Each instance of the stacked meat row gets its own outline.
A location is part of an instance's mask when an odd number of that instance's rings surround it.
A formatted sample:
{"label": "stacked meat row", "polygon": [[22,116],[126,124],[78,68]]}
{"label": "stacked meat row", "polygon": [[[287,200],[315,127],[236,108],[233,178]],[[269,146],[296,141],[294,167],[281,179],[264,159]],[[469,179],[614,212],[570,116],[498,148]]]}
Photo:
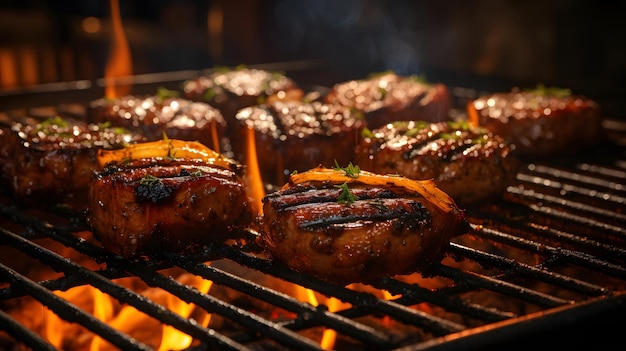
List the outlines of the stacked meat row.
{"label": "stacked meat row", "polygon": [[[523,157],[573,150],[578,140],[590,145],[600,139],[600,109],[592,100],[545,91],[503,93],[475,100],[468,105],[469,120],[451,120],[449,92],[444,84],[431,84],[417,77],[403,77],[390,72],[334,85],[327,94],[312,102],[295,82],[283,74],[243,68],[216,72],[185,83],[180,93],[161,90],[152,96],[129,96],[95,100],[88,106],[88,123],[55,118],[36,125],[14,125],[0,130],[1,179],[20,200],[52,199],[85,210],[86,218],[105,249],[129,257],[169,250],[195,250],[210,242],[224,241],[251,227],[261,232],[258,241],[270,257],[300,271],[340,284],[376,279],[381,276],[423,271],[443,257],[451,237],[470,231],[463,210],[498,197],[514,179]],[[244,163],[256,158],[262,181],[276,187],[285,186],[264,196],[262,208],[255,208],[247,171],[257,166]],[[585,127],[585,133],[556,126],[564,124]]]}

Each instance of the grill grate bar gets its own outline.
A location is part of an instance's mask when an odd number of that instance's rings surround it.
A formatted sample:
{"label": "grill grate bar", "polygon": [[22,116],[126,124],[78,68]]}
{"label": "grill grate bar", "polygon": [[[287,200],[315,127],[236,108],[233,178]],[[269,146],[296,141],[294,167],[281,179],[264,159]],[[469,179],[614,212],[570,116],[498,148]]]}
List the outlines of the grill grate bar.
{"label": "grill grate bar", "polygon": [[58,351],[55,347],[46,341],[36,333],[26,328],[20,324],[3,310],[0,310],[0,329],[6,332],[17,339],[21,341],[35,351]]}
{"label": "grill grate bar", "polygon": [[193,303],[201,307],[210,312],[218,313],[231,319],[242,325],[251,328],[291,347],[301,350],[320,350],[319,344],[303,337],[303,336],[285,328],[276,323],[271,322],[251,313],[220,300],[210,295],[203,294],[196,290],[182,284],[170,277],[165,277],[157,272],[138,265],[129,265],[126,263],[125,268],[128,272],[140,278],[150,285],[159,287],[167,291],[189,303]]}
{"label": "grill grate bar", "polygon": [[[91,331],[120,348],[130,350],[151,350],[151,348],[144,344],[137,341],[125,334],[100,321],[75,305],[59,297],[31,280],[2,264],[0,264],[0,270],[2,274],[12,281],[11,283],[28,292],[30,296],[41,302],[61,318],[71,322],[79,323]],[[0,232],[6,234],[5,229]]]}
{"label": "grill grate bar", "polygon": [[410,305],[425,302],[444,308],[446,311],[459,313],[473,318],[487,322],[496,322],[515,317],[515,315],[509,312],[505,312],[492,308],[485,307],[462,299],[443,294],[439,291],[434,291],[421,287],[416,284],[410,284],[386,277],[377,284],[375,284],[378,288],[385,289],[394,294],[401,294],[402,296],[394,301],[401,303],[404,305]]}
{"label": "grill grate bar", "polygon": [[234,261],[265,273],[284,279],[320,292],[326,295],[333,296],[352,305],[387,314],[394,319],[431,330],[438,335],[443,335],[465,329],[465,326],[431,315],[422,312],[390,301],[379,299],[372,294],[352,290],[311,277],[300,274],[289,269],[282,265],[256,257],[220,244],[213,244],[206,247],[209,252],[219,252],[221,256],[228,258]]}
{"label": "grill grate bar", "polygon": [[[582,251],[587,252],[595,252],[601,255],[604,259],[622,260],[626,259],[626,250],[620,247],[604,243],[587,237],[557,229],[551,226],[530,222],[526,220],[522,221],[501,213],[501,209],[494,209],[489,212],[490,217],[497,222],[499,228],[506,228],[507,231],[515,233],[514,237],[521,237],[531,235],[537,238],[546,239],[551,239],[559,243],[572,245]],[[475,213],[468,217],[471,221],[478,222],[480,216],[486,216],[487,214]],[[541,245],[537,243],[531,243],[528,245]],[[483,230],[491,230],[484,227]]]}
{"label": "grill grate bar", "polygon": [[582,281],[577,279],[540,268],[521,263],[513,259],[508,258],[463,246],[456,243],[452,242],[450,248],[454,255],[460,255],[467,257],[484,265],[502,267],[507,270],[523,274],[532,278],[565,288],[592,296],[598,296],[606,294],[607,290],[597,285]]}
{"label": "grill grate bar", "polygon": [[507,296],[512,296],[524,301],[527,301],[546,308],[551,307],[555,307],[570,304],[571,301],[562,299],[515,284],[484,275],[473,272],[465,271],[451,266],[439,265],[438,273],[455,281],[461,286],[486,289],[503,294]]}
{"label": "grill grate bar", "polygon": [[613,264],[601,259],[596,258],[595,256],[572,250],[565,249],[536,242],[517,237],[513,235],[507,234],[497,230],[488,228],[484,228],[476,233],[484,238],[522,248],[532,253],[545,255],[548,254],[563,261],[563,260],[591,270],[595,270],[602,273],[622,279],[626,279],[626,268],[619,265]]}
{"label": "grill grate bar", "polygon": [[546,187],[579,194],[604,201],[613,202],[619,204],[626,204],[626,197],[620,196],[610,192],[602,191],[574,185],[563,183],[562,182],[541,177],[522,173],[518,173],[517,178],[518,180]]}
{"label": "grill grate bar", "polygon": [[532,172],[549,175],[562,180],[568,180],[581,183],[589,184],[615,191],[622,188],[621,184],[617,182],[598,177],[585,175],[577,172],[555,168],[550,166],[535,164],[531,164],[527,166]]}
{"label": "grill grate bar", "polygon": [[[202,327],[196,323],[177,314],[141,295],[131,290],[124,288],[68,259],[60,256],[54,252],[33,243],[0,227],[4,240],[15,247],[46,264],[70,276],[77,275],[86,283],[115,298],[122,303],[127,303],[146,314],[178,329],[198,339],[212,344],[216,343],[228,349],[237,350],[247,349],[245,347],[224,336]],[[91,319],[87,319],[83,325],[90,329],[95,327],[91,325]],[[44,289],[38,284],[32,283],[39,289]]]}
{"label": "grill grate bar", "polygon": [[543,214],[547,218],[553,217],[571,223],[577,223],[588,227],[603,233],[610,232],[621,239],[626,239],[626,228],[599,221],[595,219],[571,213],[554,208],[533,204],[528,204],[528,207],[535,212]]}
{"label": "grill grate bar", "polygon": [[565,206],[573,210],[583,211],[589,213],[619,221],[623,221],[626,222],[626,215],[594,206],[570,200],[566,201],[562,198],[537,192],[533,190],[525,190],[514,187],[510,187],[506,190],[510,193],[523,197],[530,198],[541,201],[545,203],[550,203],[557,204],[561,206]]}
{"label": "grill grate bar", "polygon": [[317,308],[307,303],[303,303],[288,295],[262,286],[219,269],[202,263],[195,263],[184,256],[175,254],[167,254],[173,263],[188,271],[210,280],[218,284],[226,285],[242,292],[289,311],[294,312],[301,316],[306,315],[305,320],[310,321],[317,322],[364,342],[376,345],[380,347],[389,341],[389,337],[375,329],[328,311],[322,308]]}
{"label": "grill grate bar", "polygon": [[[619,169],[615,169],[593,164],[587,163],[582,163],[577,165],[576,164],[576,169],[586,172],[592,172],[598,174],[602,176],[612,177],[618,179],[626,179],[626,172]],[[616,184],[611,188],[614,190],[626,190],[621,183],[620,184]]]}

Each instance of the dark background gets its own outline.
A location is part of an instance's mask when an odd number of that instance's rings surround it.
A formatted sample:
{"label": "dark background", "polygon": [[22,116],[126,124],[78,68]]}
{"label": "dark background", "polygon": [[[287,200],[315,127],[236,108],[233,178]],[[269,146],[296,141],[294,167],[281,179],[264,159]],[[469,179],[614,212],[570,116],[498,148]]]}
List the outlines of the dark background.
{"label": "dark background", "polygon": [[[621,102],[626,89],[626,3],[566,0],[539,1],[457,0],[436,1],[384,0],[246,0],[240,1],[178,0],[120,0],[122,19],[132,53],[134,74],[209,68],[213,66],[297,61],[314,62],[317,73],[304,78],[319,81],[306,83],[330,84],[343,79],[364,77],[370,73],[391,69],[401,74],[423,74],[428,80],[487,90],[510,89],[512,85],[533,86],[540,82],[548,85],[566,87],[595,98]],[[0,88],[8,89],[25,85],[102,77],[111,42],[109,4],[108,0],[65,0],[53,1],[16,0],[0,2]],[[97,32],[87,33],[81,25],[86,17],[98,18],[101,27]]]}

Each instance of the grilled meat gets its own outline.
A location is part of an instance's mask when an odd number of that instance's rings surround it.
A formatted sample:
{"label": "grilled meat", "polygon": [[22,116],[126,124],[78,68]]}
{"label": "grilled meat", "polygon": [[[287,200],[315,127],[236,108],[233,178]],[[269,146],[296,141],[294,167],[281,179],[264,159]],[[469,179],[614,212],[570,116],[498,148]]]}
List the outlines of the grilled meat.
{"label": "grilled meat", "polygon": [[185,82],[183,86],[184,97],[196,101],[202,101],[210,104],[221,111],[229,126],[228,135],[234,130],[230,126],[235,123],[235,116],[239,110],[245,107],[266,103],[278,99],[288,99],[298,100],[302,98],[303,92],[292,79],[281,73],[240,67],[233,69],[225,68],[216,70],[210,74]]}
{"label": "grilled meat", "polygon": [[128,96],[112,99],[102,98],[90,102],[86,116],[91,123],[102,123],[106,122],[141,133],[150,141],[160,140],[164,133],[170,138],[182,140],[197,141],[214,149],[219,150],[226,126],[226,122],[220,111],[205,103],[174,97],[170,94],[160,94],[148,96]]}
{"label": "grilled meat", "polygon": [[463,207],[500,195],[513,180],[521,163],[512,153],[511,147],[501,137],[463,121],[432,123],[421,121],[404,121],[390,124],[372,131],[364,130],[363,139],[356,148],[355,162],[364,169],[384,174],[399,174],[409,178],[418,180],[433,179],[437,185]]}
{"label": "grilled meat", "polygon": [[290,182],[277,192],[267,195],[263,200],[264,218],[260,241],[273,259],[283,262],[294,270],[316,276],[321,279],[340,284],[369,281],[384,276],[391,276],[419,271],[426,273],[431,265],[440,261],[452,237],[466,232],[469,228],[463,214],[450,197],[437,188],[432,181],[414,181],[400,176],[383,176],[349,167],[345,169],[327,169],[319,167],[309,171],[291,175]]}
{"label": "grilled meat", "polygon": [[497,93],[481,97],[469,103],[467,108],[470,121],[504,137],[506,141],[516,146],[516,152],[520,157],[551,156],[575,151],[596,144],[603,139],[602,116],[600,106],[594,101],[585,97],[572,95],[568,89],[548,88],[540,85],[536,90],[522,91],[516,88],[508,93]]}
{"label": "grilled meat", "polygon": [[31,205],[42,205],[65,204],[81,211],[87,203],[87,189],[94,171],[101,169],[96,156],[98,149],[115,149],[144,140],[142,136],[130,132],[122,128],[112,128],[104,124],[90,124],[75,120],[55,117],[36,124],[27,124],[17,123],[0,131],[0,163],[1,179],[12,191],[18,201]]}
{"label": "grilled meat", "polygon": [[98,173],[89,190],[89,207],[87,220],[95,235],[106,249],[126,257],[130,257],[162,251],[187,251],[205,243],[222,241],[237,235],[237,231],[249,225],[254,218],[241,177],[242,167],[197,143],[192,144],[176,140],[168,140],[158,142],[139,144],[134,148],[119,150],[113,153],[100,153],[100,161],[106,164],[105,169]]}
{"label": "grilled meat", "polygon": [[[287,176],[294,171],[303,171],[321,165],[332,166],[336,161],[342,164],[346,164],[352,160],[354,147],[358,141],[358,137],[365,124],[363,120],[358,118],[347,108],[336,105],[330,105],[319,102],[277,101],[272,103],[242,109],[237,115],[239,134],[238,140],[244,140],[246,128],[250,127],[255,130],[256,147],[260,171],[265,181],[272,184],[283,184]],[[242,147],[244,143],[234,143],[235,154],[242,159],[244,151]]]}
{"label": "grilled meat", "polygon": [[403,77],[390,72],[386,72],[361,80],[354,80],[337,84],[330,91],[325,98],[327,103],[336,104],[349,107],[364,113],[369,128],[378,128],[394,121],[415,120],[424,120],[432,122],[436,122],[449,120],[449,112],[451,104],[451,99],[447,87],[441,83],[433,84],[425,83],[415,76]]}

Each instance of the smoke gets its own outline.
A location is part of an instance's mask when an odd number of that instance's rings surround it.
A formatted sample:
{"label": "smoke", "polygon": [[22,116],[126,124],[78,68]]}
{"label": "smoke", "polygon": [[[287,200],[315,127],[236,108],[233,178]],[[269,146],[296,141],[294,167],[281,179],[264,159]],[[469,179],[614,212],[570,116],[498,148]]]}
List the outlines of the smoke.
{"label": "smoke", "polygon": [[411,25],[415,20],[409,1],[378,1],[356,0],[337,1],[329,0],[279,0],[274,8],[272,20],[271,38],[280,49],[296,57],[305,56],[324,59],[337,68],[345,72],[351,72],[356,75],[362,75],[377,71],[392,70],[400,74],[416,73],[419,66],[418,44],[417,35]]}

